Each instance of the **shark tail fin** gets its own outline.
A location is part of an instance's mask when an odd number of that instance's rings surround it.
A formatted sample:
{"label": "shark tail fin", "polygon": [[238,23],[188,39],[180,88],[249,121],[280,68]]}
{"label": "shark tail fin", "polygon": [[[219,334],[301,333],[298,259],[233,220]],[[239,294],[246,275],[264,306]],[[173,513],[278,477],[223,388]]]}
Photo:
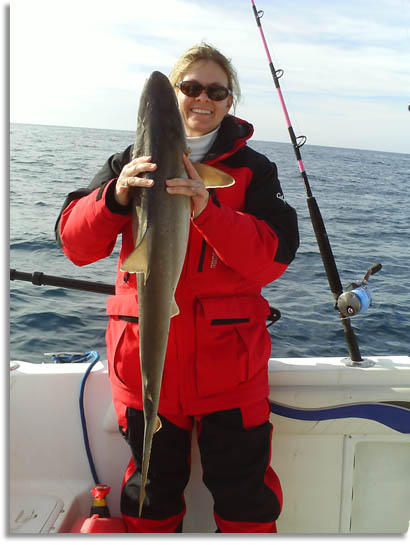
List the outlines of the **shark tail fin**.
{"label": "shark tail fin", "polygon": [[[140,491],[138,516],[141,517],[145,496],[145,488],[147,480],[148,474],[149,465],[149,461],[151,449],[152,436],[151,437],[148,446],[146,445],[145,440],[146,438],[144,437],[143,462],[142,464],[141,487]],[[158,432],[162,429],[162,422],[158,415],[157,415],[155,419],[155,423],[152,435]]]}

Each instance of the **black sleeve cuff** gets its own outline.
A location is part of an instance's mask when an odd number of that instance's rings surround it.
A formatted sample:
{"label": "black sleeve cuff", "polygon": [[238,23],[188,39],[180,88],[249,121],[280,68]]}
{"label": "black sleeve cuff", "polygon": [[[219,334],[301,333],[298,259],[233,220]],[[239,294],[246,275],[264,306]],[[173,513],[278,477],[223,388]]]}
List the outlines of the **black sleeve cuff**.
{"label": "black sleeve cuff", "polygon": [[115,198],[115,193],[116,179],[111,181],[107,189],[105,196],[105,203],[107,207],[111,212],[116,214],[127,215],[132,212],[132,207],[131,202],[125,206],[118,203]]}

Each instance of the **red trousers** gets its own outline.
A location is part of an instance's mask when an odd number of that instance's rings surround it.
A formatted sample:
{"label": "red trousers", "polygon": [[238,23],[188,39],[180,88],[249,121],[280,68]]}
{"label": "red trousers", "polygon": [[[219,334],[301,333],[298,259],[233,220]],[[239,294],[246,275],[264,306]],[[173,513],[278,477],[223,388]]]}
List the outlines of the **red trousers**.
{"label": "red trousers", "polygon": [[154,435],[144,504],[141,518],[138,517],[138,509],[141,475],[144,422],[142,411],[127,408],[127,429],[120,429],[131,448],[132,456],[124,477],[121,499],[121,511],[129,532],[146,533],[172,533],[181,531],[185,511],[184,490],[189,480],[190,466],[191,434],[196,420],[198,428],[198,441],[203,471],[203,480],[214,498],[214,516],[219,533],[275,533],[277,520],[282,507],[282,493],[279,479],[270,465],[272,426],[269,421],[269,405],[267,399],[250,406],[216,412],[196,417],[160,414],[162,429]]}

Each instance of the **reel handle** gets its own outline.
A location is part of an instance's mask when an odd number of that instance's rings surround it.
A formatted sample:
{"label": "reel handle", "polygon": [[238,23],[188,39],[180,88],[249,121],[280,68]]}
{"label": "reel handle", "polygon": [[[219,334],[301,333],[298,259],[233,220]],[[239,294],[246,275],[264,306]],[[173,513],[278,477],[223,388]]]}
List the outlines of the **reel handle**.
{"label": "reel handle", "polygon": [[370,276],[375,274],[381,270],[382,266],[382,264],[380,263],[376,263],[368,269],[363,279],[365,281],[367,281]]}

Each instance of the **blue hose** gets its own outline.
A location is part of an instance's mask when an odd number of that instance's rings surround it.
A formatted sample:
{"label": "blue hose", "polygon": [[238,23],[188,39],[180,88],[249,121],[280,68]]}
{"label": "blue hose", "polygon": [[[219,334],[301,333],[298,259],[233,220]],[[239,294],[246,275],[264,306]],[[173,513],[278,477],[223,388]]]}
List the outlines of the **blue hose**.
{"label": "blue hose", "polygon": [[84,444],[91,472],[96,485],[100,483],[95,467],[89,443],[84,407],[84,394],[86,381],[88,376],[95,364],[99,361],[100,357],[99,353],[96,351],[89,351],[82,354],[71,354],[67,353],[52,355],[51,359],[57,363],[80,363],[89,361],[91,358],[91,362],[86,370],[82,378],[80,387],[79,402],[80,416],[81,420]]}

